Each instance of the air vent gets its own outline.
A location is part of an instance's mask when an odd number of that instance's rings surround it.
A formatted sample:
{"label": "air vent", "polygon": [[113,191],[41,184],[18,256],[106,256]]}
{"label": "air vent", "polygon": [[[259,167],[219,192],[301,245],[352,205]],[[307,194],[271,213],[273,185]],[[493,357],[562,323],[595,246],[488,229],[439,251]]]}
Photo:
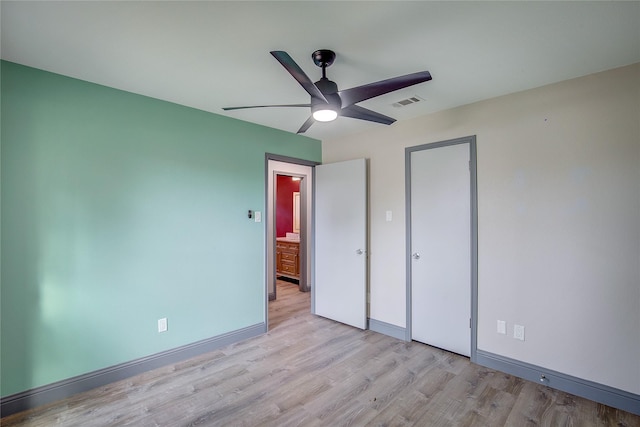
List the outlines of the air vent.
{"label": "air vent", "polygon": [[394,107],[399,108],[405,107],[412,104],[417,103],[422,101],[422,99],[416,96],[414,96],[409,98],[398,101],[392,104]]}

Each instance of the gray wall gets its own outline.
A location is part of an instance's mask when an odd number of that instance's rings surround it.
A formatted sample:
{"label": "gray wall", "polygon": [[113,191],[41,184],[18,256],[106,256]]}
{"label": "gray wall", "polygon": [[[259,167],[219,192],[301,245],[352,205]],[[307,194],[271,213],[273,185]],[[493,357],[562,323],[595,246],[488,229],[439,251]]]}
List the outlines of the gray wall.
{"label": "gray wall", "polygon": [[[640,395],[640,64],[629,66],[489,100],[384,127],[372,125],[372,131],[340,139],[323,141],[323,163],[362,157],[370,158],[370,266],[371,319],[405,328],[405,262],[404,147],[473,135],[477,135],[479,266],[478,349]],[[525,342],[513,339],[513,324],[525,325]],[[507,321],[507,335],[496,334],[496,320]],[[385,222],[386,210],[393,211],[393,222]]]}

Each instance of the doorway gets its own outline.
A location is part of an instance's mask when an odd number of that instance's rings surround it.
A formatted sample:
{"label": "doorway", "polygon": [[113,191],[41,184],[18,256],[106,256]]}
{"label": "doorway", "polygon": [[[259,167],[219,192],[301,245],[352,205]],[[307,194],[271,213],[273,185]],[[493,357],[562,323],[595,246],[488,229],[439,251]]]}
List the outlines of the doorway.
{"label": "doorway", "polygon": [[477,326],[477,218],[476,155],[475,136],[406,148],[407,244],[407,338],[470,357],[475,360]]}
{"label": "doorway", "polygon": [[[297,234],[298,239],[291,239],[291,244],[286,246],[296,246],[297,252],[297,288],[296,292],[301,292],[311,298],[310,293],[313,264],[312,263],[312,209],[313,167],[318,163],[271,154],[266,154],[266,225],[266,272],[265,321],[269,330],[269,302],[278,299],[278,281],[276,277],[277,212],[276,197],[278,175],[299,178],[298,188],[299,206],[298,233],[290,232],[292,234]],[[280,286],[296,286],[295,283],[281,281]],[[294,276],[294,274],[287,274],[287,276]],[[297,240],[294,245],[293,240]]]}
{"label": "doorway", "polygon": [[[276,244],[275,263],[276,279],[298,285],[300,280],[300,186],[305,178],[295,175],[287,175],[278,173],[275,178],[275,201],[274,212]],[[278,288],[276,286],[276,294],[271,299],[276,297]],[[300,291],[306,291],[302,287]]]}
{"label": "doorway", "polygon": [[367,281],[367,228],[366,224],[367,210],[367,170],[365,158],[322,165],[293,159],[267,155],[266,197],[267,201],[266,262],[266,324],[269,331],[269,299],[277,300],[277,283],[275,271],[275,252],[276,246],[274,212],[274,184],[278,174],[300,177],[300,259],[299,290],[309,294],[311,313],[364,329],[367,327],[366,299]]}

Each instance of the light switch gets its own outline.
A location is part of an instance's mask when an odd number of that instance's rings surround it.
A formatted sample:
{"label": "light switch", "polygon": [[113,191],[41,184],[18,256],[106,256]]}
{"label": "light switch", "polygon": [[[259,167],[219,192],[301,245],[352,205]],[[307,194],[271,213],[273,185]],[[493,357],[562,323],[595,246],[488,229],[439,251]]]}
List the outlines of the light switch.
{"label": "light switch", "polygon": [[255,211],[254,214],[255,222],[257,223],[261,222],[261,212],[259,211]]}
{"label": "light switch", "polygon": [[158,332],[166,332],[168,329],[168,325],[167,318],[160,318],[162,319],[158,319],[157,323],[158,327]]}
{"label": "light switch", "polygon": [[502,334],[506,334],[506,322],[501,320],[497,320],[497,333]]}

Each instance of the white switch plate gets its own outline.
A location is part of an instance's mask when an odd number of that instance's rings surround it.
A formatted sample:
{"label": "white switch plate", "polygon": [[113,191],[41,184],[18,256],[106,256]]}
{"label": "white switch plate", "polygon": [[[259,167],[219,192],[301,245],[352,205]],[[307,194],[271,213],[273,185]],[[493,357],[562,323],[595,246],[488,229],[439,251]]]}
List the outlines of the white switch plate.
{"label": "white switch plate", "polygon": [[525,339],[525,327],[521,325],[514,325],[514,338],[520,340],[524,341]]}
{"label": "white switch plate", "polygon": [[506,321],[498,320],[497,321],[497,333],[506,335]]}
{"label": "white switch plate", "polygon": [[158,326],[158,332],[165,332],[169,329],[168,328],[167,318],[162,318],[157,320],[159,321],[157,322]]}
{"label": "white switch plate", "polygon": [[391,222],[392,220],[392,211],[388,210],[385,214],[386,222]]}
{"label": "white switch plate", "polygon": [[259,211],[255,211],[254,214],[255,222],[257,223],[261,222],[261,212]]}

